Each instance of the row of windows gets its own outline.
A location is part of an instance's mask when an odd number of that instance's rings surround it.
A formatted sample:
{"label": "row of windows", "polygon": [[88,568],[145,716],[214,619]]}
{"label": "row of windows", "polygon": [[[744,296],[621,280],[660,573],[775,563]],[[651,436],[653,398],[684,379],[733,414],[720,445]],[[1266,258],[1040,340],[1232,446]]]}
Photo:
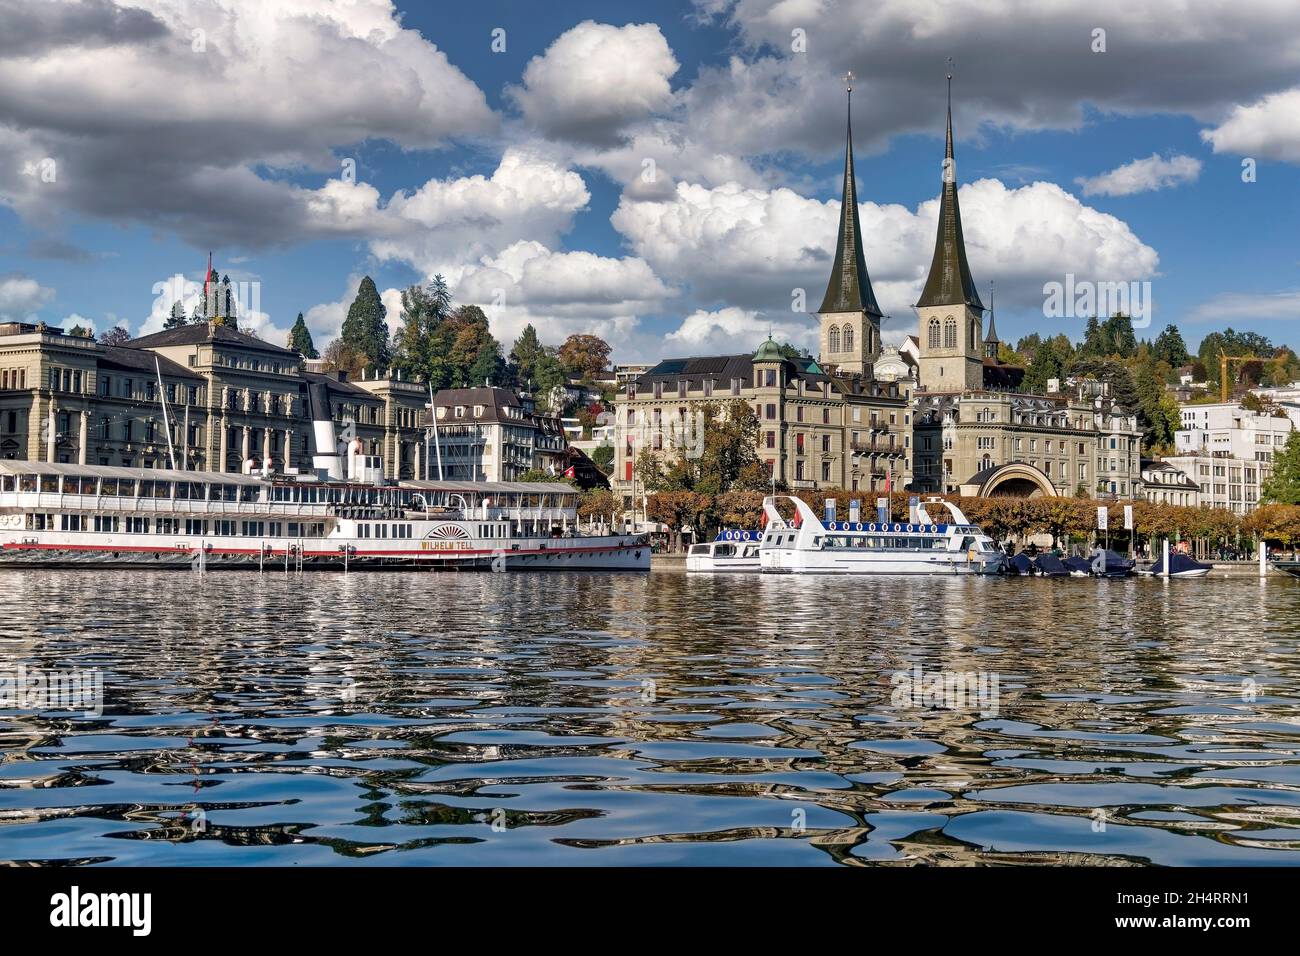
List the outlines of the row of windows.
{"label": "row of windows", "polygon": [[325,537],[325,526],[323,522],[290,522],[251,520],[244,521],[196,519],[162,516],[158,517],[101,515],[32,513],[25,515],[24,528],[35,531],[50,530],[78,532],[148,534],[261,537]]}
{"label": "row of windows", "polygon": [[22,368],[6,369],[0,370],[0,389],[26,389],[26,369]]}
{"label": "row of windows", "polygon": [[385,524],[381,523],[362,523],[357,526],[357,538],[370,538],[385,539],[389,538],[400,539],[408,539],[412,537],[412,525],[404,523]]}

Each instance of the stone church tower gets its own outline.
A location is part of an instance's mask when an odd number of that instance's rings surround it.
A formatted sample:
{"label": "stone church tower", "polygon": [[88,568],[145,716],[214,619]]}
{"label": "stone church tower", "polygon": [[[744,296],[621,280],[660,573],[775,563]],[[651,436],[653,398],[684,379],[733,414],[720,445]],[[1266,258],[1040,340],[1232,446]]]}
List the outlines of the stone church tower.
{"label": "stone church tower", "polygon": [[881,353],[880,325],[882,314],[875,298],[866,266],[861,239],[852,147],[851,120],[852,73],[845,78],[848,84],[849,113],[841,211],[836,250],[828,287],[818,313],[820,317],[820,337],[819,364],[837,366],[845,373],[871,376],[873,364]]}
{"label": "stone church tower", "polygon": [[967,261],[958,201],[953,144],[951,101],[951,78],[949,74],[946,146],[936,244],[928,277],[916,307],[919,319],[918,338],[920,347],[919,384],[924,390],[932,392],[955,391],[983,387],[982,305]]}

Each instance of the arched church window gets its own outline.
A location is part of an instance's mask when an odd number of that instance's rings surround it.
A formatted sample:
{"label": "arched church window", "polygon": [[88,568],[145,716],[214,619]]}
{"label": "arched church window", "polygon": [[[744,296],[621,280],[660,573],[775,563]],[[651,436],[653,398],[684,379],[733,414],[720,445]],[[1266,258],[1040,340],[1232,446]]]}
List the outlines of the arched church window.
{"label": "arched church window", "polygon": [[929,323],[928,328],[928,348],[940,348],[940,321],[936,318],[932,318]]}
{"label": "arched church window", "polygon": [[944,348],[956,348],[957,344],[957,324],[955,318],[950,316],[946,318],[944,325]]}
{"label": "arched church window", "polygon": [[828,345],[830,353],[838,353],[840,350],[840,331],[838,326],[832,326],[829,331],[828,336]]}
{"label": "arched church window", "polygon": [[843,330],[843,350],[847,352],[852,351],[854,347],[854,331],[852,326],[846,326]]}

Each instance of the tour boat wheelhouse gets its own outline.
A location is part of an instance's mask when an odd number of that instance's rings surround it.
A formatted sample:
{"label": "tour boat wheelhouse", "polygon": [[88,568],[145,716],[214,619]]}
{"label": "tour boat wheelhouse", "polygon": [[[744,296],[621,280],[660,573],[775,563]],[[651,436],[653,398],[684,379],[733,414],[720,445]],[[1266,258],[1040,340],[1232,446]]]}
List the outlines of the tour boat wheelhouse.
{"label": "tour boat wheelhouse", "polygon": [[[819,521],[812,509],[798,498],[783,496],[763,499],[767,523],[759,553],[762,571],[779,573],[878,574],[990,574],[999,572],[1005,557],[992,540],[970,522],[956,504],[936,498],[926,503],[947,510],[949,522],[937,523],[921,504],[912,504],[908,522]],[[776,509],[779,500],[792,502],[795,514],[789,521]]]}
{"label": "tour boat wheelhouse", "polygon": [[692,545],[687,553],[686,568],[687,572],[760,572],[759,549],[763,533],[759,531],[739,530],[722,530],[712,542],[703,542]]}
{"label": "tour boat wheelhouse", "polygon": [[[490,567],[498,570],[589,569],[649,570],[650,550],[642,536],[613,533],[599,524],[578,521],[578,491],[564,483],[344,480],[307,476],[279,476],[113,467],[9,460],[0,462],[0,564],[193,566],[202,567]],[[358,472],[378,474],[377,462],[358,456]]]}

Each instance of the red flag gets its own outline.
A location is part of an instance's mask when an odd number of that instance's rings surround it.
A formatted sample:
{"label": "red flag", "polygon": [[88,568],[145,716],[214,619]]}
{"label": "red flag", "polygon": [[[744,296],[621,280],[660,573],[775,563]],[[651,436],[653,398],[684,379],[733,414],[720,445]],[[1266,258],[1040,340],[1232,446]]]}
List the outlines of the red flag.
{"label": "red flag", "polygon": [[888,497],[892,493],[892,470],[887,471],[885,492]]}
{"label": "red flag", "polygon": [[575,467],[571,466],[564,472],[564,477],[568,478],[572,478],[576,477]]}

